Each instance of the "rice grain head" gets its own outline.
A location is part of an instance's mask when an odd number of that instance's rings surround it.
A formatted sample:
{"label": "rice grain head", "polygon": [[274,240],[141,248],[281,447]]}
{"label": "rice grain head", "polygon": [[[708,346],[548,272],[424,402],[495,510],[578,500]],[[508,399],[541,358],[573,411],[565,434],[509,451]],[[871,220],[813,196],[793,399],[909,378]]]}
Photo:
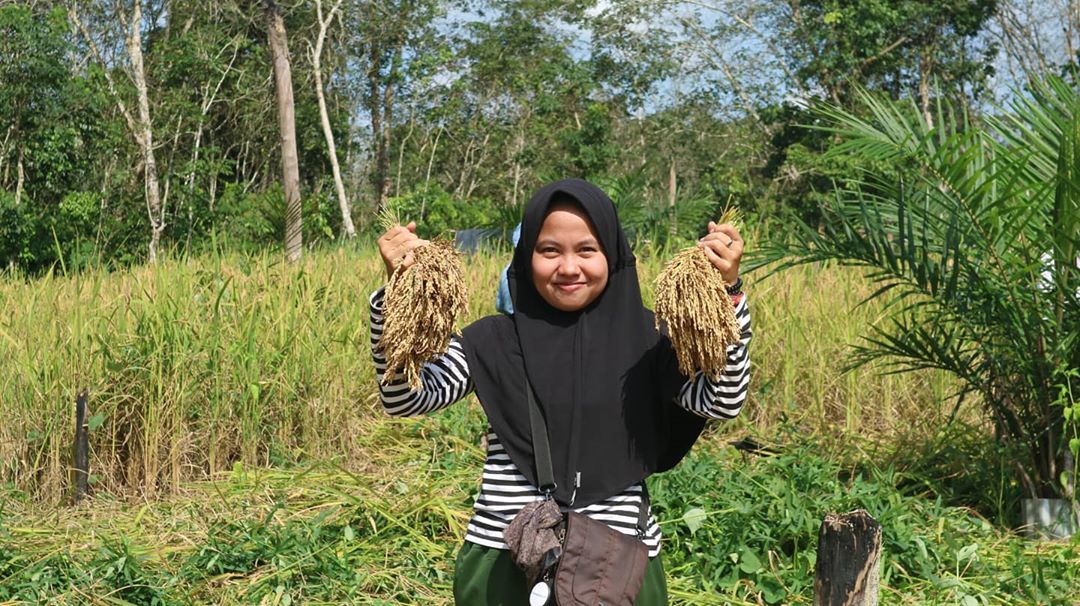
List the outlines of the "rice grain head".
{"label": "rice grain head", "polygon": [[384,329],[379,345],[386,358],[387,366],[383,379],[385,385],[402,371],[411,388],[420,387],[420,372],[424,363],[446,352],[457,320],[467,310],[467,291],[462,260],[451,242],[438,239],[413,251],[415,261],[409,268],[395,270],[386,287],[384,302]]}
{"label": "rice grain head", "polygon": [[722,275],[711,263],[702,248],[695,246],[677,253],[657,277],[655,284],[655,318],[657,328],[666,325],[682,373],[691,378],[698,369],[711,378],[716,379],[727,365],[727,347],[738,342],[741,335],[731,298],[727,293]]}

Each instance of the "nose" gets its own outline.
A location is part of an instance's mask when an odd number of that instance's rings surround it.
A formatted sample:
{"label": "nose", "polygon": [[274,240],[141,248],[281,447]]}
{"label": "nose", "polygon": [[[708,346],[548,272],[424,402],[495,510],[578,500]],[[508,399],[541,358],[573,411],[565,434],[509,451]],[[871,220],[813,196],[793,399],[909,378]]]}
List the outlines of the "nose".
{"label": "nose", "polygon": [[572,255],[564,255],[561,259],[557,270],[559,275],[566,276],[577,276],[580,272],[580,267],[577,259]]}

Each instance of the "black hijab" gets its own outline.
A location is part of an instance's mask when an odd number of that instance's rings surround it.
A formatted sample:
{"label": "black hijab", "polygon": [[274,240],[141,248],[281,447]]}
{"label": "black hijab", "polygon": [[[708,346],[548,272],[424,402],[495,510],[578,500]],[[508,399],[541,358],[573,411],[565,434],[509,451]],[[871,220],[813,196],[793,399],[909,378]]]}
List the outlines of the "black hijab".
{"label": "black hijab", "polygon": [[[508,275],[514,310],[513,316],[490,316],[473,323],[463,331],[463,343],[477,394],[491,425],[513,462],[533,485],[538,485],[533,452],[526,394],[526,373],[547,423],[557,487],[553,495],[562,505],[586,506],[616,494],[650,474],[670,469],[688,452],[704,426],[703,419],[679,407],[674,400],[687,378],[680,373],[669,339],[655,329],[653,315],[642,303],[634,258],[610,198],[596,186],[582,180],[570,179],[545,185],[530,200],[525,208],[521,234]],[[537,238],[552,201],[567,197],[577,201],[591,220],[608,262],[609,278],[604,292],[585,309],[563,313],[546,303],[531,282],[531,258]],[[580,487],[575,491],[575,472],[580,472]]]}

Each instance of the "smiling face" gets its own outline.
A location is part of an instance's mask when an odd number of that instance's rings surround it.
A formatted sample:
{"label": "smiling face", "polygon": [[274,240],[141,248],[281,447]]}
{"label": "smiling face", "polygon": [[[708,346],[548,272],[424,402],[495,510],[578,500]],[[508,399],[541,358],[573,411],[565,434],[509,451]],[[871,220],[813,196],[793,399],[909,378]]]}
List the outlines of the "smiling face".
{"label": "smiling face", "polygon": [[540,231],[532,256],[532,278],[534,286],[544,300],[553,307],[562,311],[577,311],[589,305],[603,292],[608,280],[608,267],[607,260],[592,224],[580,206],[575,203],[558,201],[551,205]]}

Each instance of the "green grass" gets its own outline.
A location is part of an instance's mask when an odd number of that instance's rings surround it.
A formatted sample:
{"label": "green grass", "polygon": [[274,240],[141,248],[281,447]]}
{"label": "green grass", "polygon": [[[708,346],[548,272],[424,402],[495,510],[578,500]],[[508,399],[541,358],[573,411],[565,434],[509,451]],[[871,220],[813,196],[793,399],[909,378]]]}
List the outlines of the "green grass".
{"label": "green grass", "polygon": [[[290,469],[237,467],[209,481],[185,484],[178,495],[152,501],[101,498],[81,509],[51,509],[26,501],[10,501],[0,515],[0,605],[40,603],[79,604],[449,604],[453,559],[462,537],[483,459],[475,437],[484,425],[476,405],[454,407],[424,420],[384,419],[374,422],[362,443],[369,455],[361,471],[349,471],[337,460]],[[969,509],[946,506],[922,493],[898,489],[901,474],[886,468],[849,469],[823,456],[819,443],[787,442],[776,457],[746,458],[723,446],[724,438],[713,433],[678,469],[650,480],[657,513],[666,537],[664,552],[674,604],[810,604],[817,532],[824,513],[866,507],[883,525],[882,604],[1068,604],[1080,591],[1079,544],[1032,544],[998,529]]]}
{"label": "green grass", "polygon": [[[206,257],[125,272],[0,281],[0,416],[0,605],[46,602],[61,604],[448,604],[454,554],[461,540],[482,464],[483,415],[473,400],[422,420],[388,419],[379,408],[367,344],[367,297],[383,277],[381,263],[371,248],[311,253],[300,267],[284,266],[277,255]],[[884,603],[1058,604],[1079,593],[1076,546],[1027,543],[980,516],[1007,522],[1017,494],[1005,451],[987,438],[976,410],[961,411],[961,422],[944,431],[953,382],[937,372],[882,377],[869,367],[842,374],[846,347],[884,314],[875,303],[857,306],[872,290],[856,271],[808,266],[747,285],[754,319],[752,394],[743,415],[737,422],[713,425],[689,461],[651,482],[664,531],[671,592],[677,603],[708,604],[809,603],[817,526],[825,512],[864,507],[885,524]],[[78,509],[66,507],[74,395],[84,386],[90,388],[93,500]],[[490,313],[505,254],[469,259],[470,319]],[[724,445],[732,436],[750,432],[779,447],[781,456],[745,459]],[[647,302],[661,259],[644,257],[639,265]]]}

